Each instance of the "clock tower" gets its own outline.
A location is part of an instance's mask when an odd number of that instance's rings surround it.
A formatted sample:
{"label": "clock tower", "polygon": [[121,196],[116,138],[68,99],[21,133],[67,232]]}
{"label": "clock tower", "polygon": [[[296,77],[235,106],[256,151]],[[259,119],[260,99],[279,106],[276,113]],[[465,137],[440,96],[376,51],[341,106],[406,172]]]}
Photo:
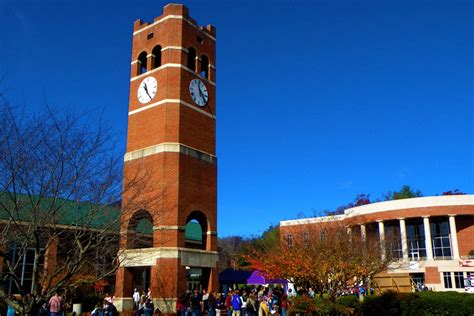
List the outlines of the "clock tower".
{"label": "clock tower", "polygon": [[124,173],[120,235],[120,266],[116,275],[116,306],[121,311],[131,311],[133,307],[132,295],[134,288],[146,292],[150,291],[155,305],[163,312],[171,312],[175,309],[176,298],[195,288],[211,291],[218,288],[217,259],[217,162],[215,146],[215,115],[216,111],[215,60],[216,31],[212,25],[200,26],[189,15],[187,7],[180,4],[169,4],[164,7],[162,15],[155,18],[153,22],[135,21],[133,30],[127,144],[124,160]]}

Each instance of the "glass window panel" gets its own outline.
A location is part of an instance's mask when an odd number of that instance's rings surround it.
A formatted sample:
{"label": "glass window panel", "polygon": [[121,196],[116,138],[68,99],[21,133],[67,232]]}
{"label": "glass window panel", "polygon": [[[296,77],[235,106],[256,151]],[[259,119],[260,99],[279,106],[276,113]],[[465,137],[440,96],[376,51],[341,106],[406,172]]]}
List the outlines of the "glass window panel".
{"label": "glass window panel", "polygon": [[449,227],[447,222],[443,222],[441,225],[441,234],[444,235],[449,234]]}
{"label": "glass window panel", "polygon": [[444,286],[446,288],[452,288],[451,272],[443,272]]}
{"label": "glass window panel", "polygon": [[455,282],[455,287],[458,288],[464,288],[464,277],[463,272],[454,272]]}

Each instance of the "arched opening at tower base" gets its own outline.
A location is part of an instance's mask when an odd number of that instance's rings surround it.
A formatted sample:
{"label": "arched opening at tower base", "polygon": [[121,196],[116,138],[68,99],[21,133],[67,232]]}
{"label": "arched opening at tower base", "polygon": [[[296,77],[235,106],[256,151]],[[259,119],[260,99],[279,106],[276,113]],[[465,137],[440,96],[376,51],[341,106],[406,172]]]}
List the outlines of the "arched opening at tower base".
{"label": "arched opening at tower base", "polygon": [[199,211],[193,211],[188,216],[186,221],[185,230],[185,248],[206,250],[207,242],[208,221],[204,213]]}

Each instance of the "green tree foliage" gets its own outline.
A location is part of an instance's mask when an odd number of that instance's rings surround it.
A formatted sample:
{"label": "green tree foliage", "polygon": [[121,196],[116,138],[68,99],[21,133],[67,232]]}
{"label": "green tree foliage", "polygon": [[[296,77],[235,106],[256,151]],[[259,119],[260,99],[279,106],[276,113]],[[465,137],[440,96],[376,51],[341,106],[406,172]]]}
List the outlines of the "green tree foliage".
{"label": "green tree foliage", "polygon": [[264,231],[260,237],[256,237],[252,239],[250,245],[255,249],[262,251],[269,249],[272,249],[279,246],[280,240],[280,238],[279,225],[272,225]]}
{"label": "green tree foliage", "polygon": [[403,185],[399,191],[392,192],[388,192],[385,196],[385,200],[397,200],[411,198],[421,197],[423,196],[421,191],[419,190],[412,189],[411,187],[407,185]]}

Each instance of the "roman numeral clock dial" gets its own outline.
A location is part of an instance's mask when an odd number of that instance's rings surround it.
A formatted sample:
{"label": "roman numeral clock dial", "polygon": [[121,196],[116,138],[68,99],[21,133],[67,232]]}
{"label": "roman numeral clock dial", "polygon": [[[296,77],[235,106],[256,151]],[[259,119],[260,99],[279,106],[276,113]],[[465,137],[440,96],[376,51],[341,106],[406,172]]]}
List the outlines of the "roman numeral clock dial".
{"label": "roman numeral clock dial", "polygon": [[198,79],[193,79],[190,83],[189,88],[190,94],[193,100],[197,105],[202,107],[205,106],[208,101],[209,97],[208,92],[206,87],[202,81]]}
{"label": "roman numeral clock dial", "polygon": [[138,100],[143,104],[150,102],[155,96],[157,92],[157,80],[153,77],[148,77],[144,79],[143,80],[138,87],[137,94]]}

